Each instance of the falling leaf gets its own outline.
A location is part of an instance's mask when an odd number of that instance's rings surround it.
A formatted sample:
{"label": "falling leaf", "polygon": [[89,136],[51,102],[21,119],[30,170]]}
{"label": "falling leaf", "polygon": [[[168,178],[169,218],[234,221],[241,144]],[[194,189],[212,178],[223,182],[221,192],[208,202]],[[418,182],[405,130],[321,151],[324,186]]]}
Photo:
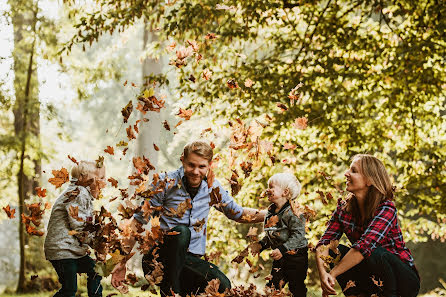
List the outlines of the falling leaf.
{"label": "falling leaf", "polygon": [[282,113],[288,110],[288,107],[284,104],[279,102],[276,104],[277,106],[280,110],[281,113],[282,111]]}
{"label": "falling leaf", "polygon": [[212,188],[215,177],[215,175],[212,169],[209,169],[207,175],[207,180],[208,188]]}
{"label": "falling leaf", "polygon": [[79,188],[77,188],[71,191],[66,192],[65,195],[67,198],[64,202],[64,203],[68,203],[72,201],[78,196],[80,192]]}
{"label": "falling leaf", "polygon": [[170,127],[166,119],[163,123],[164,128],[168,131],[170,131]]}
{"label": "falling leaf", "polygon": [[196,81],[196,80],[195,76],[191,74],[188,79],[192,82],[195,83]]}
{"label": "falling leaf", "polygon": [[9,219],[11,219],[15,218],[15,213],[16,209],[13,208],[12,210],[10,207],[10,205],[5,206],[7,207],[3,207],[3,209],[6,213]]}
{"label": "falling leaf", "polygon": [[136,137],[133,131],[132,126],[131,124],[127,129],[126,127],[127,136],[129,140],[136,139]]}
{"label": "falling leaf", "polygon": [[197,42],[194,40],[187,40],[187,42],[191,47],[192,45],[192,49],[196,52],[199,50],[199,46]]}
{"label": "falling leaf", "polygon": [[35,190],[38,196],[41,197],[41,198],[46,197],[46,189],[44,189],[40,187],[36,187]]}
{"label": "falling leaf", "polygon": [[376,280],[374,275],[373,274],[371,278],[372,280],[372,281],[374,284],[375,285],[379,287],[382,287],[383,285],[383,281],[379,279],[377,280]]}
{"label": "falling leaf", "polygon": [[193,112],[192,110],[187,110],[180,108],[178,113],[177,115],[181,118],[185,119],[186,120],[190,120],[191,116],[192,116]]}
{"label": "falling leaf", "polygon": [[205,39],[210,40],[214,40],[218,38],[218,36],[214,33],[208,33],[205,37]]}
{"label": "falling leaf", "polygon": [[245,87],[250,88],[251,88],[254,82],[250,79],[248,79],[250,78],[246,79],[244,83]]}
{"label": "falling leaf", "polygon": [[205,223],[205,218],[200,219],[202,220],[197,220],[193,225],[194,230],[198,233],[201,231]]}
{"label": "falling leaf", "polygon": [[[121,110],[122,115],[124,118],[124,123],[127,123],[130,116],[133,110],[133,106],[132,101],[131,99],[126,106]],[[133,83],[132,84],[133,86]]]}
{"label": "falling leaf", "polygon": [[117,188],[118,182],[117,180],[111,177],[107,179],[109,180],[108,181],[112,184],[113,187]]}
{"label": "falling leaf", "polygon": [[123,141],[121,141],[115,145],[118,147],[124,147],[128,146],[128,143]]}
{"label": "falling leaf", "polygon": [[208,80],[210,80],[212,76],[212,71],[208,69],[204,69],[202,75],[203,79]]}
{"label": "falling leaf", "polygon": [[247,237],[251,239],[256,238],[258,236],[257,231],[258,233],[258,228],[254,227],[250,227],[248,232],[246,236]]}
{"label": "falling leaf", "polygon": [[52,184],[57,188],[61,187],[63,184],[69,181],[69,175],[67,169],[63,168],[60,170],[52,170],[52,173],[54,177],[50,178],[48,181]]}
{"label": "falling leaf", "polygon": [[267,221],[264,227],[267,228],[272,227],[276,225],[278,223],[279,219],[277,215],[273,215],[275,216],[271,216]]}
{"label": "falling leaf", "polygon": [[106,150],[105,148],[104,151],[105,152],[111,155],[114,155],[114,148],[110,146],[107,146]]}
{"label": "falling leaf", "polygon": [[30,281],[36,280],[34,279],[38,278],[38,275],[31,275],[30,279],[32,280]]}
{"label": "falling leaf", "polygon": [[344,289],[343,288],[343,292],[344,292],[350,288],[355,287],[356,285],[354,281],[350,280],[349,280],[346,285]]}
{"label": "falling leaf", "polygon": [[234,89],[239,87],[237,82],[233,79],[229,79],[227,82],[227,86],[231,89]]}
{"label": "falling leaf", "polygon": [[299,88],[303,86],[303,85],[304,84],[300,83],[289,92],[288,97],[290,100],[290,105],[293,106],[294,106],[295,102],[296,101],[300,100],[302,97],[301,93],[298,93]]}
{"label": "falling leaf", "polygon": [[102,168],[104,165],[104,158],[103,156],[99,156],[97,160],[95,160],[96,164],[97,169],[98,168]]}
{"label": "falling leaf", "polygon": [[223,297],[226,295],[223,293],[219,293],[220,280],[217,278],[208,282],[208,284],[205,289],[205,294],[206,292],[207,296],[219,297]]}
{"label": "falling leaf", "polygon": [[68,213],[70,216],[80,222],[83,222],[84,220],[78,216],[78,206],[69,206]]}
{"label": "falling leaf", "polygon": [[293,144],[287,143],[286,142],[283,146],[284,149],[287,150],[294,150],[297,146]]}
{"label": "falling leaf", "polygon": [[69,155],[68,154],[68,158],[73,162],[78,165],[79,165],[78,161],[73,157]]}
{"label": "falling leaf", "polygon": [[166,214],[168,216],[182,218],[187,210],[192,208],[191,200],[192,199],[188,198],[186,200],[178,204],[177,209],[170,208]]}
{"label": "falling leaf", "polygon": [[43,236],[44,234],[44,232],[38,230],[34,227],[30,225],[26,225],[26,232],[31,235],[39,236]]}
{"label": "falling leaf", "polygon": [[153,146],[155,150],[155,151],[159,151],[160,150],[158,146],[154,143],[153,142]]}
{"label": "falling leaf", "polygon": [[294,128],[304,130],[307,128],[308,120],[306,117],[298,117],[300,118],[296,118],[294,123],[292,125]]}

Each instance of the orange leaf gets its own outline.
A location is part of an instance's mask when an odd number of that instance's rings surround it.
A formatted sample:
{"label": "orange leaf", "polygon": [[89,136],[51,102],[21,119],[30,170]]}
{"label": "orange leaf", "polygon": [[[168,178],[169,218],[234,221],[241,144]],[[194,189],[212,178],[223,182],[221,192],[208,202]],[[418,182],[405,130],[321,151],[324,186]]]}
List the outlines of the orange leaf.
{"label": "orange leaf", "polygon": [[49,179],[48,181],[52,184],[58,188],[60,187],[69,180],[69,175],[67,169],[63,168],[60,170],[52,170],[52,173],[54,177]]}
{"label": "orange leaf", "polygon": [[155,151],[159,151],[159,147],[154,143],[153,142],[153,146],[155,150]]}
{"label": "orange leaf", "polygon": [[44,197],[46,196],[46,189],[42,189],[41,187],[36,187],[35,189],[38,196],[43,198]]}
{"label": "orange leaf", "polygon": [[105,152],[111,155],[114,155],[114,148],[110,146],[107,146],[106,150],[105,148],[104,151]]}
{"label": "orange leaf", "polygon": [[16,209],[13,208],[12,210],[10,207],[10,205],[5,206],[7,207],[3,207],[3,209],[6,213],[8,217],[8,218],[12,219],[15,218],[15,213]]}
{"label": "orange leaf", "polygon": [[265,228],[273,227],[274,226],[278,223],[279,219],[277,215],[273,215],[275,216],[270,217],[266,223],[265,226]]}
{"label": "orange leaf", "polygon": [[298,117],[300,118],[296,118],[294,123],[292,125],[294,128],[304,130],[307,128],[308,123],[308,119],[305,117]]}
{"label": "orange leaf", "polygon": [[78,165],[79,165],[78,161],[73,157],[69,155],[68,154],[68,158],[73,162]]}
{"label": "orange leaf", "polygon": [[112,184],[113,187],[117,188],[118,182],[117,180],[111,177],[107,180]]}
{"label": "orange leaf", "polygon": [[186,120],[190,120],[191,116],[192,116],[193,112],[192,110],[187,110],[180,108],[178,113],[177,115],[181,118],[185,119]]}
{"label": "orange leaf", "polygon": [[[131,99],[126,106],[121,110],[121,112],[124,118],[124,123],[127,123],[130,116],[133,110],[133,105]],[[134,86],[133,82],[132,85],[133,86]]]}

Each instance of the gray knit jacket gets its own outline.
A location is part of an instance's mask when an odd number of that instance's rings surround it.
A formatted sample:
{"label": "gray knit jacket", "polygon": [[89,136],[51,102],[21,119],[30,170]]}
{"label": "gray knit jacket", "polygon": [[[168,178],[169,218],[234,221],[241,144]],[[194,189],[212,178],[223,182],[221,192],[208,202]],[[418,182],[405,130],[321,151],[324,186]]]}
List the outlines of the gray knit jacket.
{"label": "gray knit jacket", "polygon": [[[71,179],[69,185],[57,199],[52,208],[47,230],[47,234],[45,239],[44,248],[45,256],[47,260],[74,259],[81,258],[87,254],[88,248],[86,243],[80,243],[75,236],[67,234],[71,230],[81,231],[85,226],[87,221],[92,221],[93,213],[93,198],[88,187],[79,186],[75,184],[78,179]],[[70,216],[69,211],[70,206],[74,207],[78,207],[78,217],[83,220],[80,221]],[[68,193],[79,188],[79,194],[70,200]]]}
{"label": "gray knit jacket", "polygon": [[265,237],[260,240],[260,244],[262,245],[262,250],[269,248],[274,249],[279,249],[283,256],[288,251],[301,249],[307,247],[307,240],[305,236],[305,217],[301,214],[299,218],[293,213],[289,202],[286,203],[277,213],[275,212],[276,208],[275,204],[270,205],[264,222],[264,226],[271,217],[276,215],[278,217],[278,221],[273,227],[264,228],[265,233]]}

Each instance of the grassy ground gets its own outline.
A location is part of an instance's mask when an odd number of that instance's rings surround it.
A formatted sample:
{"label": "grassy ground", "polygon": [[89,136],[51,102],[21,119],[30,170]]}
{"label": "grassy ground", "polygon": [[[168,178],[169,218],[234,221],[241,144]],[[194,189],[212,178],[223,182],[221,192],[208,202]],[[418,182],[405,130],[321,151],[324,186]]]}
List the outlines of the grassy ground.
{"label": "grassy ground", "polygon": [[[115,290],[105,289],[103,293],[103,297],[105,297],[110,294],[115,293],[118,295],[112,295],[119,297],[119,296],[132,297],[143,297],[157,296],[147,292],[143,292],[138,288],[130,288],[129,294],[123,295]],[[19,297],[17,296],[24,297],[49,297],[53,296],[55,292],[39,292],[41,293],[20,294],[20,295],[8,293],[4,294],[0,294],[0,297]],[[423,297],[442,297],[446,296],[446,290],[442,289],[437,289],[428,293],[418,296]],[[315,297],[320,297],[321,294],[310,289],[308,296]],[[87,297],[87,292],[78,292],[77,297]],[[343,296],[341,293],[339,296]]]}

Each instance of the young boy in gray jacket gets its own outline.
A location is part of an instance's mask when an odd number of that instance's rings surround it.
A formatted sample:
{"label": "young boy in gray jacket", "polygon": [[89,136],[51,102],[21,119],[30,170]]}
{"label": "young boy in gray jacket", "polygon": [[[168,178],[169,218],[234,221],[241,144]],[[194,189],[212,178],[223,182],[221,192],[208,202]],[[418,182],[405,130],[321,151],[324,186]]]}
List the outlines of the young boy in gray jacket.
{"label": "young boy in gray jacket", "polygon": [[269,179],[267,192],[268,200],[273,203],[269,206],[267,215],[264,222],[265,237],[259,241],[261,247],[260,252],[268,248],[272,249],[270,256],[274,259],[271,272],[272,278],[266,285],[278,289],[288,283],[290,292],[296,297],[306,296],[307,290],[304,282],[306,278],[308,266],[308,254],[307,241],[305,237],[305,217],[301,214],[298,218],[292,211],[289,200],[295,199],[299,196],[301,189],[301,185],[295,176],[289,173],[279,173],[274,175]]}
{"label": "young boy in gray jacket", "polygon": [[64,191],[57,199],[52,208],[48,226],[47,234],[45,239],[44,248],[46,259],[49,260],[55,269],[62,287],[53,297],[74,297],[77,290],[77,273],[86,273],[88,277],[87,282],[88,297],[102,297],[101,276],[94,271],[95,261],[87,255],[89,245],[80,242],[77,238],[68,232],[75,233],[75,231],[82,231],[88,222],[92,222],[93,218],[93,200],[98,197],[101,189],[105,184],[105,167],[98,168],[96,162],[80,161],[71,171],[71,178],[69,186]]}

